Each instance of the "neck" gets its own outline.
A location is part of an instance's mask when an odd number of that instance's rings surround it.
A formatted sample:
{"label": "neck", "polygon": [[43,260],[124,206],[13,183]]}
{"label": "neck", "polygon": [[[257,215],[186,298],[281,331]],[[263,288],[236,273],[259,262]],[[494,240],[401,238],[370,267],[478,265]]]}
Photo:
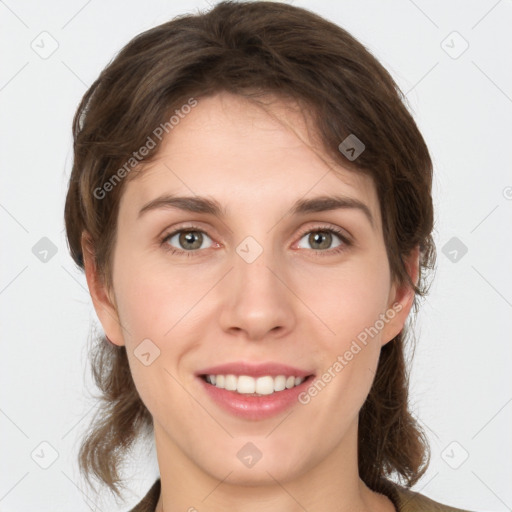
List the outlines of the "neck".
{"label": "neck", "polygon": [[[269,512],[302,512],[306,510],[328,512],[368,511],[391,512],[396,510],[389,498],[370,490],[359,477],[357,458],[357,424],[350,428],[345,437],[335,450],[319,461],[312,461],[308,470],[286,466],[286,462],[266,456],[250,469],[241,468],[235,461],[225,467],[213,460],[205,461],[204,467],[200,467],[193,461],[195,453],[185,454],[155,421],[155,441],[161,481],[161,492],[156,511],[161,512],[185,511],[190,512],[222,512],[226,510],[249,512],[259,512],[263,509]],[[245,443],[238,438],[232,440],[234,453]],[[263,438],[260,445],[266,443]]]}

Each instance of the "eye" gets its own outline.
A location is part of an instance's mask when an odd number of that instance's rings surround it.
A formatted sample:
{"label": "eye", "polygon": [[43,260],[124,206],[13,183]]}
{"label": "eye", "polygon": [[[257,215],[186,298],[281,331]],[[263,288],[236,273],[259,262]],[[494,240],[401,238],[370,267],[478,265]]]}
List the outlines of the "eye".
{"label": "eye", "polygon": [[[343,233],[342,231],[331,227],[322,227],[307,231],[302,236],[301,240],[306,239],[306,243],[310,245],[310,247],[320,255],[337,253],[342,251],[352,244]],[[336,237],[339,241],[339,243],[331,248],[331,246]],[[308,248],[299,243],[298,248]]]}
{"label": "eye", "polygon": [[[351,244],[350,239],[345,235],[343,231],[332,227],[322,226],[315,229],[311,229],[302,233],[301,240],[306,239],[306,243],[310,245],[316,256],[327,256],[339,253],[347,249]],[[204,246],[205,238],[212,242],[211,238],[202,230],[194,226],[182,228],[165,235],[161,240],[161,244],[165,250],[172,254],[185,255],[191,257],[198,254],[199,250],[209,248]],[[309,249],[299,242],[298,247],[302,249]],[[338,238],[338,243],[332,247],[333,240],[335,243]]]}
{"label": "eye", "polygon": [[[178,230],[166,235],[162,240],[162,244],[166,246],[166,249],[174,253],[194,252],[195,251],[206,248],[203,244],[205,241],[205,237],[211,241],[210,237],[203,231],[195,228],[186,228]],[[178,247],[172,245],[173,241]]]}

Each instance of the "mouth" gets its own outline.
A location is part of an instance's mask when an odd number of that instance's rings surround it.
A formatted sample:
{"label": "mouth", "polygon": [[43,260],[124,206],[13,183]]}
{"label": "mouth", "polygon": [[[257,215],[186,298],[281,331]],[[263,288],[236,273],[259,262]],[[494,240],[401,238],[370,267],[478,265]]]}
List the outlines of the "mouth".
{"label": "mouth", "polygon": [[205,368],[195,374],[207,399],[230,415],[241,419],[254,421],[263,420],[274,417],[299,404],[299,397],[311,384],[316,375],[310,371],[277,363],[262,363],[258,364],[239,362]]}
{"label": "mouth", "polygon": [[258,397],[276,394],[299,386],[307,380],[313,378],[313,374],[302,377],[291,375],[280,375],[274,376],[270,375],[266,375],[255,377],[248,375],[220,374],[203,374],[198,376],[211,386],[238,394]]}

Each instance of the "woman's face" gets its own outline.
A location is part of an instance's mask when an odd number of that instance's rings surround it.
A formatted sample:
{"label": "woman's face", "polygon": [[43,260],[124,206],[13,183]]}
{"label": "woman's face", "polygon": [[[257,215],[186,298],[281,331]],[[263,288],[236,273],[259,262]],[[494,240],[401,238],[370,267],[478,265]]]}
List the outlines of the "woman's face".
{"label": "woman's face", "polygon": [[[313,150],[302,116],[277,105],[273,109],[290,129],[244,99],[224,93],[200,100],[165,137],[159,158],[126,186],[119,207],[118,228],[113,257],[113,292],[116,308],[110,305],[105,295],[92,291],[98,315],[109,338],[118,345],[125,345],[137,391],[153,417],[159,466],[175,465],[215,477],[237,483],[287,481],[342,460],[353,469],[356,459],[357,415],[367,396],[376,371],[380,348],[401,330],[411,305],[413,293],[392,283],[384,242],[378,199],[372,180],[319,157],[321,150]],[[340,199],[339,207],[328,209],[312,201],[320,197]],[[219,212],[207,211],[205,201],[219,205]],[[204,374],[216,374],[216,386],[205,381]],[[292,377],[308,377],[297,388]],[[90,289],[93,272],[87,267]]]}

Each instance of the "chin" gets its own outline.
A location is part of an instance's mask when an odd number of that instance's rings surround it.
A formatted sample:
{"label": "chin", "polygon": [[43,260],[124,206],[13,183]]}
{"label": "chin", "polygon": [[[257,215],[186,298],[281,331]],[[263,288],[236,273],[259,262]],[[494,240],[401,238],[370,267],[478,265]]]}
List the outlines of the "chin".
{"label": "chin", "polygon": [[[260,445],[261,451],[255,445],[259,443],[256,438],[254,444],[250,441],[239,442],[240,438],[236,438],[236,450],[222,450],[215,459],[210,459],[206,461],[196,461],[197,465],[203,467],[203,470],[216,480],[223,481],[227,484],[242,486],[250,486],[275,485],[276,480],[283,483],[300,477],[306,470],[304,462],[295,457],[290,457],[290,453],[282,450],[271,450],[269,446],[265,449],[263,439]],[[233,453],[231,457],[226,457],[226,453]],[[295,456],[299,453],[295,448]]]}

